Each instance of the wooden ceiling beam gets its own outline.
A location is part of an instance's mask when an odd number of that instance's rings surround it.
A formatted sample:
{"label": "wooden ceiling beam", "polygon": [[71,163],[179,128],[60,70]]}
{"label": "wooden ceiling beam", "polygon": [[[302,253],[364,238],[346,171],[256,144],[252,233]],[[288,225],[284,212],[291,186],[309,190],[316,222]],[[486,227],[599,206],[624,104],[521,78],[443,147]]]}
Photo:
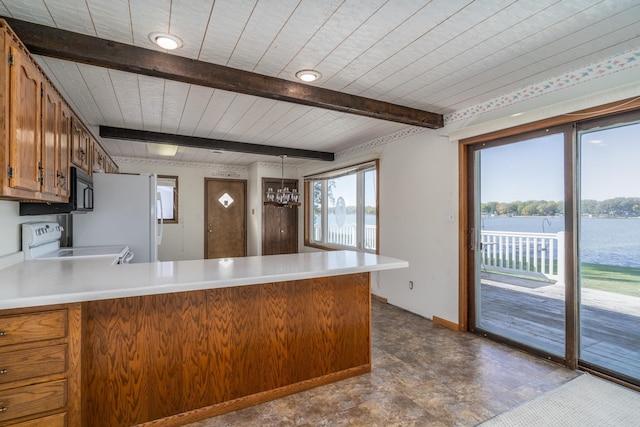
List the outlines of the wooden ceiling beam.
{"label": "wooden ceiling beam", "polygon": [[439,114],[327,89],[196,60],[76,33],[10,18],[4,18],[31,53],[102,67],[208,87],[271,99],[370,117],[378,119],[434,129],[443,127],[443,116]]}
{"label": "wooden ceiling beam", "polygon": [[334,153],[257,144],[189,136],[147,131],[104,126],[100,126],[99,132],[101,137],[110,139],[131,140],[145,142],[157,143],[215,150],[275,156],[283,156],[328,161],[334,161]]}

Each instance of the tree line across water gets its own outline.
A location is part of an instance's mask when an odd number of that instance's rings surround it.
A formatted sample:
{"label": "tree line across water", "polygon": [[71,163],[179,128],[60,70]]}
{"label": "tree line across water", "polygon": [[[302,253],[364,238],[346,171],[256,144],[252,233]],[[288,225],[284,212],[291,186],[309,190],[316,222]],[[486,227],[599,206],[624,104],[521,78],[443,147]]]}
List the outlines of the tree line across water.
{"label": "tree line across water", "polygon": [[[564,214],[564,205],[562,201],[529,200],[527,201],[501,202],[491,202],[481,203],[481,213],[485,215],[539,216],[551,216]],[[636,197],[619,197],[600,201],[586,199],[581,201],[581,215],[625,217],[633,216],[634,217],[640,216],[640,198]]]}

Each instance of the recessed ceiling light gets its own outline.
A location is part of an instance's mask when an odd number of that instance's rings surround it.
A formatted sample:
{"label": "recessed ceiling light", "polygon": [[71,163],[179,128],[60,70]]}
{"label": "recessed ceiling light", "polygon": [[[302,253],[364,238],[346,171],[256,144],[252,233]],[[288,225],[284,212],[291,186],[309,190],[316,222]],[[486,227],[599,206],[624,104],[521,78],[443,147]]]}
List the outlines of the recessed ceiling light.
{"label": "recessed ceiling light", "polygon": [[155,44],[159,46],[164,49],[173,50],[182,47],[183,43],[181,39],[176,36],[170,34],[155,32],[150,34],[149,35],[149,39]]}
{"label": "recessed ceiling light", "polygon": [[317,71],[313,70],[301,70],[296,73],[296,77],[301,80],[305,82],[312,82],[320,78],[321,74]]}

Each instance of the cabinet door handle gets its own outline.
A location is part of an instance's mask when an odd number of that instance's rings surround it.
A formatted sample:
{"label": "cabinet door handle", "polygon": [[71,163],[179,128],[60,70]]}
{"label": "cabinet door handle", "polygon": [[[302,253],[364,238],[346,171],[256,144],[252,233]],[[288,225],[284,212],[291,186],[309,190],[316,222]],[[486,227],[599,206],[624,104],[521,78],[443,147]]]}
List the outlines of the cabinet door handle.
{"label": "cabinet door handle", "polygon": [[6,407],[1,407],[0,410],[0,412],[4,412],[7,411],[8,408]]}
{"label": "cabinet door handle", "polygon": [[7,334],[8,333],[4,331],[0,331],[0,336],[6,336]]}
{"label": "cabinet door handle", "polygon": [[57,172],[58,182],[59,186],[65,186],[66,180],[65,176],[59,171]]}
{"label": "cabinet door handle", "polygon": [[1,370],[0,371],[0,375],[7,374],[8,370],[7,372],[7,369],[3,369]]}

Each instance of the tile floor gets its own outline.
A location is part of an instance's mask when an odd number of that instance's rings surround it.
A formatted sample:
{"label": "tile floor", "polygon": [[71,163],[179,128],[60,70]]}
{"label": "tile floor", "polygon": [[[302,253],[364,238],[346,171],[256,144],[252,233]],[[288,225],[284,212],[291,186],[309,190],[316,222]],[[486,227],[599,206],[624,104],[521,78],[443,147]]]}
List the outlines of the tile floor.
{"label": "tile floor", "polygon": [[458,333],[434,324],[428,320],[393,306],[374,301],[372,309],[372,373],[364,375],[195,423],[188,427],[255,426],[381,426],[473,426],[493,416],[538,396],[579,375],[561,366],[492,342],[472,334]]}

